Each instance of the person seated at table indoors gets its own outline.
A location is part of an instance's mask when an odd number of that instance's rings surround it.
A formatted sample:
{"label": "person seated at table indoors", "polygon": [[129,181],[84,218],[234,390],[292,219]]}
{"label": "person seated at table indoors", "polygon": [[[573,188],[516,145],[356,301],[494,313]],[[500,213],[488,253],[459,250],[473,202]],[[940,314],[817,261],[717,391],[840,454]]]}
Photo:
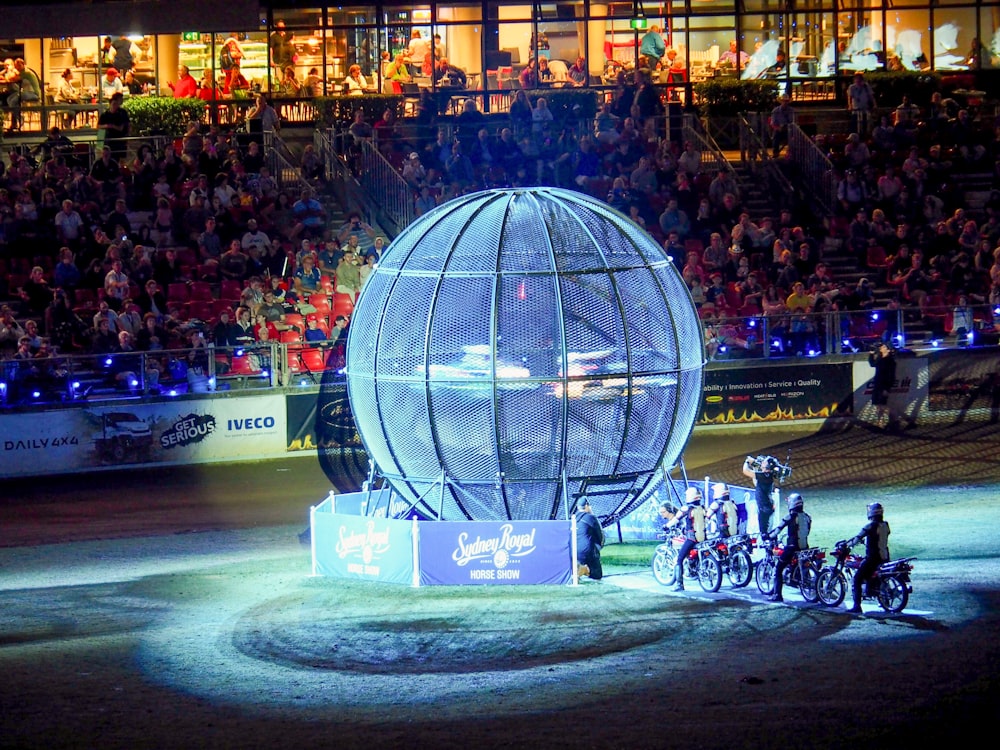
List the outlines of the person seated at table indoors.
{"label": "person seated at table indoors", "polygon": [[197,97],[206,101],[213,101],[221,97],[219,95],[220,88],[213,78],[210,70],[205,70],[201,79],[198,84],[197,93]]}
{"label": "person seated at table indoors", "polygon": [[281,95],[287,97],[295,97],[299,95],[301,88],[301,84],[296,77],[295,69],[291,64],[284,68],[282,79],[279,86]]}
{"label": "person seated at table indoors", "polygon": [[412,82],[412,76],[409,70],[407,57],[402,53],[398,53],[387,69],[386,74],[386,78],[392,81],[401,82]]}
{"label": "person seated at table indoors", "polygon": [[775,54],[775,60],[764,72],[764,77],[776,77],[784,75],[787,70],[787,63],[786,54],[783,49],[778,49]]}
{"label": "person seated at table indoors", "polygon": [[549,67],[548,58],[541,57],[538,61],[537,74],[538,84],[541,86],[550,86],[554,81],[554,75]]}
{"label": "person seated at table indoors", "polygon": [[[73,79],[73,73],[71,69],[67,68],[62,73],[60,79],[55,95],[55,102],[65,104],[79,104],[81,101],[81,94],[74,84]],[[70,128],[75,125],[76,113],[69,112],[62,115],[63,128]]]}
{"label": "person seated at table indoors", "polygon": [[302,96],[318,97],[323,95],[323,82],[319,75],[318,67],[311,67],[302,83],[300,94]]}
{"label": "person seated at table indoors", "polygon": [[526,66],[519,75],[519,79],[522,89],[528,90],[537,88],[539,83],[538,72],[536,66],[536,62],[534,58],[530,58]]}
{"label": "person seated at table indoors", "polygon": [[198,83],[190,73],[189,68],[185,65],[180,65],[178,69],[178,80],[176,83],[168,81],[168,87],[172,90],[174,98],[195,98],[198,94]]}
{"label": "person seated at table indoors", "polygon": [[70,68],[66,68],[61,75],[57,90],[55,96],[56,101],[62,103],[79,103],[81,98],[80,92],[73,83],[73,72]]}
{"label": "person seated at table indoors", "polygon": [[345,94],[356,96],[361,95],[367,92],[369,88],[368,80],[362,74],[360,65],[355,64],[350,66],[348,76],[344,79]]}
{"label": "person seated at table indoors", "polygon": [[579,56],[575,63],[568,69],[568,83],[572,86],[583,86],[587,84],[589,80],[589,72],[587,67],[585,58]]}
{"label": "person seated at table indoors", "polygon": [[434,79],[438,86],[459,88],[466,89],[467,81],[467,77],[465,71],[449,63],[447,59],[443,58],[437,61],[434,71]]}
{"label": "person seated at table indoors", "polygon": [[105,77],[101,79],[101,88],[104,100],[110,100],[113,95],[117,93],[124,93],[124,86],[120,78],[118,69],[111,67],[105,71]]}
{"label": "person seated at table indoors", "polygon": [[716,67],[737,67],[741,69],[745,67],[749,61],[750,55],[738,48],[737,41],[734,39],[729,41],[729,49],[720,55]]}

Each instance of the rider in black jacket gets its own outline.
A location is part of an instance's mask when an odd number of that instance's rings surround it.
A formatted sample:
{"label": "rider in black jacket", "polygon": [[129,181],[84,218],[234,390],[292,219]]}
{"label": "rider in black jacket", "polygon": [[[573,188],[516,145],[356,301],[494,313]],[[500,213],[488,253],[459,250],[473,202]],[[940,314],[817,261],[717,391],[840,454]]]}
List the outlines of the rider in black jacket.
{"label": "rider in black jacket", "polygon": [[866,545],[866,555],[853,580],[853,606],[850,611],[854,613],[861,613],[861,588],[882,564],[890,560],[888,541],[890,530],[888,523],[883,520],[883,507],[880,503],[874,502],[867,505],[867,514],[869,521],[856,536],[849,541],[850,546],[854,546],[864,540]]}
{"label": "rider in black jacket", "polygon": [[779,526],[769,536],[775,539],[782,529],[787,528],[787,539],[782,553],[777,562],[775,572],[775,589],[771,597],[772,601],[783,601],[782,591],[784,570],[798,551],[808,547],[808,536],[811,526],[811,517],[803,511],[804,501],[799,493],[792,493],[787,499],[789,514],[784,518]]}

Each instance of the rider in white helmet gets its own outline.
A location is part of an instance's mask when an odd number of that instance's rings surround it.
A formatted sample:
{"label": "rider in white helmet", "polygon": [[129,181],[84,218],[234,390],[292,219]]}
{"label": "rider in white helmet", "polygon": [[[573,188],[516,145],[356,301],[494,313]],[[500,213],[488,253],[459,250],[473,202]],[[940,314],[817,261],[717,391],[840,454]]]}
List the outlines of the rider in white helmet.
{"label": "rider in white helmet", "polygon": [[698,542],[695,521],[696,513],[702,510],[702,495],[698,487],[687,487],[684,503],[667,525],[668,528],[679,524],[684,536],[684,541],[678,553],[677,562],[675,569],[675,584],[672,590],[679,591],[684,591],[683,577],[684,561]]}
{"label": "rider in white helmet", "polygon": [[730,502],[730,495],[728,486],[724,483],[716,483],[711,487],[712,499],[706,510],[706,524],[709,535],[727,537],[736,533],[736,518],[729,518],[726,504]]}

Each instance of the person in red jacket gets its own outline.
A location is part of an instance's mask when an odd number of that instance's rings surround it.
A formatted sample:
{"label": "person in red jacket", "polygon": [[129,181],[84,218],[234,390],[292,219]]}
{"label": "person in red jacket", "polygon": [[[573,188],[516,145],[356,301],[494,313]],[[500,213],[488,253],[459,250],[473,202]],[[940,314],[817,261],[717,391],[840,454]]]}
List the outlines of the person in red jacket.
{"label": "person in red jacket", "polygon": [[176,84],[172,82],[168,82],[168,86],[172,89],[174,98],[194,98],[198,96],[198,85],[196,80],[190,73],[188,67],[184,65],[180,65],[178,71],[179,75],[179,79]]}

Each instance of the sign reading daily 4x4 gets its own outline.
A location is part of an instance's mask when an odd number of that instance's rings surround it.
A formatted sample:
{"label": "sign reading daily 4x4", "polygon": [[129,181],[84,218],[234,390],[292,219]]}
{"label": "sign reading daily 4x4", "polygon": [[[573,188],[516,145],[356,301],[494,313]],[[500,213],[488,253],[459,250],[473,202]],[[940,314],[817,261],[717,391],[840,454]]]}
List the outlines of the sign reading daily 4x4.
{"label": "sign reading daily 4x4", "polygon": [[120,404],[108,407],[94,406],[45,412],[42,419],[38,414],[0,414],[0,432],[10,445],[0,439],[0,477],[27,476],[44,473],[67,473],[126,465],[183,464],[281,457],[286,453],[286,420],[284,400],[280,395],[255,396]]}

